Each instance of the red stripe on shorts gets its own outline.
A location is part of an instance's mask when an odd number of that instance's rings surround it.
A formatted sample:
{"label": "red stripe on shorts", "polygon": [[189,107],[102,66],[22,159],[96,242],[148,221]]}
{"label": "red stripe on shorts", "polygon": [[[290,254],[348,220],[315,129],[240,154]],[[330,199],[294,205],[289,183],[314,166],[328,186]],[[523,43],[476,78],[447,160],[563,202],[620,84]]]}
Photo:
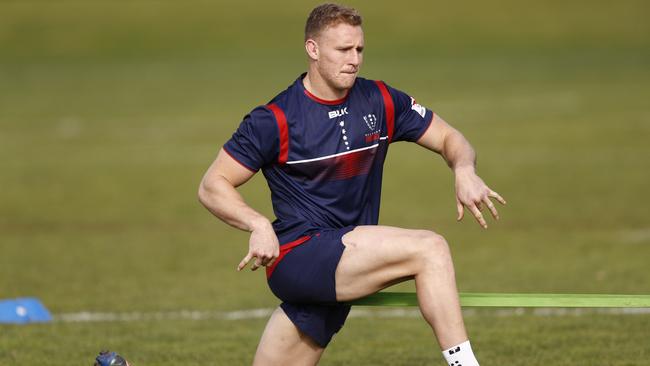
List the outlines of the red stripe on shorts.
{"label": "red stripe on shorts", "polygon": [[296,240],[285,244],[280,245],[280,252],[278,256],[271,266],[266,266],[266,272],[267,280],[271,276],[274,270],[284,256],[297,246],[311,239],[311,236],[304,236]]}

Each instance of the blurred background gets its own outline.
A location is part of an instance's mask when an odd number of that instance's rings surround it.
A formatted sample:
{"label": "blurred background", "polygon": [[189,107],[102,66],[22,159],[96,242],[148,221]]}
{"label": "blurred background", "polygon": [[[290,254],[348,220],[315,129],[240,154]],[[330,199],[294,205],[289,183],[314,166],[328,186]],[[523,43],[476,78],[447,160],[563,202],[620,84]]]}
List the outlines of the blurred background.
{"label": "blurred background", "polygon": [[[230,311],[274,307],[279,303],[267,288],[263,272],[235,272],[236,265],[246,253],[248,235],[220,222],[199,205],[195,194],[202,175],[247,112],[284,90],[307,67],[302,45],[304,21],[317,1],[236,2],[232,1],[17,1],[0,1],[0,298],[38,296],[55,315],[83,312]],[[394,1],[348,1],[363,14],[366,48],[361,75],[406,91],[462,131],[478,151],[478,173],[509,202],[486,232],[468,217],[456,223],[452,175],[441,158],[410,143],[392,144],[386,165],[380,224],[439,231],[451,242],[460,292],[650,293],[650,202],[647,194],[650,183],[650,3],[644,0],[527,2],[504,0],[487,2]],[[189,364],[248,365],[266,320],[232,319],[70,323],[21,326],[0,325],[0,365],[90,364],[101,347],[115,349],[137,365]],[[528,312],[510,316],[478,311],[466,317],[478,358],[487,364],[536,365],[648,365],[650,315],[589,314],[543,318]],[[443,364],[428,328],[421,318],[352,318],[323,357],[322,365]],[[240,189],[249,204],[272,218],[268,189],[261,174]],[[409,283],[395,290],[413,290]]]}

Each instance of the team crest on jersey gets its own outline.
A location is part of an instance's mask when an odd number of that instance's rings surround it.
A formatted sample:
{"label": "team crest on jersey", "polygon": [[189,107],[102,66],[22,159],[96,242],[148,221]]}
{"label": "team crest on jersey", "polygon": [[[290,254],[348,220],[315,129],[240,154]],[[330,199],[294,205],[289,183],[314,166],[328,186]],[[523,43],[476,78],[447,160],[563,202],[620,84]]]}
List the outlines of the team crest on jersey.
{"label": "team crest on jersey", "polygon": [[426,113],[426,109],[422,106],[419,103],[418,105],[416,101],[412,96],[411,98],[411,109],[415,111],[419,114],[420,114],[422,118],[424,118]]}
{"label": "team crest on jersey", "polygon": [[363,117],[363,118],[366,124],[371,131],[373,131],[376,129],[377,125],[377,119],[375,115],[373,114],[369,114],[364,116]]}

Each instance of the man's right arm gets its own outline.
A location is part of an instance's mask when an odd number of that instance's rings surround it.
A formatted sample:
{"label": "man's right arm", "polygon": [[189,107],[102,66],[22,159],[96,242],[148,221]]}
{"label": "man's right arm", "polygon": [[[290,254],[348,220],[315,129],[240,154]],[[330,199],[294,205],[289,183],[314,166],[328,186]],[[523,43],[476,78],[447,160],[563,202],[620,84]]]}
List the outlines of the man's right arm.
{"label": "man's right arm", "polygon": [[205,174],[200,184],[198,194],[199,200],[210,212],[223,221],[232,226],[251,233],[248,253],[236,268],[242,270],[252,258],[257,258],[250,269],[255,270],[259,267],[271,264],[279,254],[279,243],[269,220],[246,204],[236,188],[249,180],[255,173],[240,164],[222,149],[221,149],[217,157]]}

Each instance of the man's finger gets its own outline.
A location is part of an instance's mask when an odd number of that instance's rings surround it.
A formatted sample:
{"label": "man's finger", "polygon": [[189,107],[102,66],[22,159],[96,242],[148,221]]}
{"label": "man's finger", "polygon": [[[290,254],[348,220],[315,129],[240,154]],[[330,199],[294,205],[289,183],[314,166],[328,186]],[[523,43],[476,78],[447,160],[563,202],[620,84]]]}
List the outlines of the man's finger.
{"label": "man's finger", "polygon": [[480,210],[474,205],[468,207],[472,213],[475,217],[478,222],[483,228],[487,229],[487,224]]}
{"label": "man's finger", "polygon": [[504,205],[506,204],[506,202],[497,192],[491,191],[490,191],[489,196],[493,198],[497,199],[497,201]]}
{"label": "man's finger", "polygon": [[488,197],[485,197],[483,201],[486,205],[490,211],[493,217],[497,220],[499,220],[499,217],[498,212],[495,206],[490,200]]}
{"label": "man's finger", "polygon": [[456,201],[457,203],[457,211],[458,215],[457,217],[457,221],[461,221],[463,219],[464,215],[464,207],[462,203],[457,199]]}
{"label": "man's finger", "polygon": [[258,269],[258,268],[262,266],[262,262],[260,258],[256,258],[256,259],[252,265],[251,266],[251,270],[254,271]]}
{"label": "man's finger", "polygon": [[267,267],[269,267],[273,265],[273,264],[277,259],[277,257],[274,257],[270,259],[265,265]]}
{"label": "man's finger", "polygon": [[251,253],[249,252],[238,265],[237,270],[240,271],[245,267],[252,258],[253,257]]}
{"label": "man's finger", "polygon": [[267,263],[264,265],[268,267],[273,265],[277,260],[279,256],[279,251],[269,257]]}
{"label": "man's finger", "polygon": [[275,257],[269,256],[265,256],[261,258],[261,266],[268,266],[270,263],[274,258]]}

